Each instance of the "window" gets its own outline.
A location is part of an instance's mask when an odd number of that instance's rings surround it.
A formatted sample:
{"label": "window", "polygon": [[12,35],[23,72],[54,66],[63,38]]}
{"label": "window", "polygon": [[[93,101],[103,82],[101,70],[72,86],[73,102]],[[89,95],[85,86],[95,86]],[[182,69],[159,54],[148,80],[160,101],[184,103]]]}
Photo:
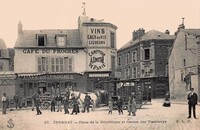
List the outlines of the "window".
{"label": "window", "polygon": [[38,46],[45,46],[46,42],[46,35],[37,35],[37,42]]}
{"label": "window", "polygon": [[145,66],[144,68],[145,76],[150,76],[150,67],[149,66]]}
{"label": "window", "polygon": [[128,67],[125,71],[125,78],[128,79],[130,78],[130,69]]}
{"label": "window", "polygon": [[132,69],[132,78],[136,78],[137,76],[137,69],[138,68],[134,67]]}
{"label": "window", "polygon": [[0,64],[0,71],[3,71],[3,64]]}
{"label": "window", "polygon": [[185,50],[187,50],[187,35],[185,33]]}
{"label": "window", "polygon": [[60,46],[65,46],[66,44],[66,36],[57,36],[57,45]]}
{"label": "window", "polygon": [[111,47],[114,48],[115,48],[115,33],[111,32],[110,35],[110,39]]}
{"label": "window", "polygon": [[184,58],[183,62],[183,65],[186,66],[186,60]]}
{"label": "window", "polygon": [[126,65],[130,64],[129,63],[129,53],[130,52],[126,53]]}
{"label": "window", "polygon": [[144,49],[144,54],[145,52],[144,57],[145,55],[144,59],[145,58],[144,60],[149,60],[150,58],[150,49]]}
{"label": "window", "polygon": [[115,60],[115,56],[111,56],[111,68],[113,76],[115,72],[115,62],[116,64]]}
{"label": "window", "polygon": [[73,69],[73,59],[69,57],[65,57],[64,60],[65,71],[71,72]]}
{"label": "window", "polygon": [[42,58],[38,58],[38,72],[58,72],[69,71],[69,72],[73,71],[73,59],[70,57],[55,57],[57,58],[51,57],[40,57]]}
{"label": "window", "polygon": [[55,58],[51,58],[51,71],[54,72],[55,72],[55,64],[56,66],[55,62]]}
{"label": "window", "polygon": [[48,61],[48,57],[42,57],[38,58],[38,72],[48,72],[48,65],[49,67]]}
{"label": "window", "polygon": [[121,56],[119,56],[118,59],[118,66],[121,66]]}
{"label": "window", "polygon": [[135,63],[137,60],[137,52],[135,51],[133,52],[132,53],[132,63]]}
{"label": "window", "polygon": [[0,50],[0,59],[2,56],[2,50]]}

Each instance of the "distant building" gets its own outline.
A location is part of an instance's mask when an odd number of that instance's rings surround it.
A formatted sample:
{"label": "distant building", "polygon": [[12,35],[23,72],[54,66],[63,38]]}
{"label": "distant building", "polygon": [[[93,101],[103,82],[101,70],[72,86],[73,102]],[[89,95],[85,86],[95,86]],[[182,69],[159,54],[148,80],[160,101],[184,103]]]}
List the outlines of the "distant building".
{"label": "distant building", "polygon": [[169,91],[167,66],[168,62],[168,55],[172,47],[174,40],[174,36],[170,35],[168,30],[164,33],[154,30],[152,30],[146,33],[144,29],[137,29],[139,30],[133,32],[133,34],[132,39],[121,48],[118,51],[118,60],[117,67],[118,71],[121,71],[121,79],[123,80],[127,80],[138,79],[139,82],[134,84],[136,86],[140,86],[144,93],[150,93],[153,98],[157,98],[162,97],[166,94],[167,91]]}
{"label": "distant building", "polygon": [[116,66],[117,49],[116,48],[116,31],[117,27],[110,23],[105,22],[84,16],[80,16],[78,20],[78,29],[56,29],[34,30],[23,30],[21,21],[18,25],[18,38],[14,48],[15,48],[15,55],[14,60],[15,64],[14,69],[17,75],[17,93],[24,96],[30,96],[34,91],[40,94],[45,93],[49,93],[56,94],[64,92],[68,89],[78,90],[79,91],[84,92],[88,91],[93,92],[98,89],[104,90],[108,90],[110,86],[102,86],[97,82],[114,78],[114,73]]}
{"label": "distant building", "polygon": [[9,50],[6,46],[5,42],[1,39],[0,40],[0,96],[2,96],[4,92],[5,93],[6,93],[8,98],[10,99],[13,98],[13,97],[15,93],[15,75],[12,68],[13,68],[12,64],[13,62],[11,61],[13,61],[11,57],[12,57],[14,56],[10,56]]}
{"label": "distant building", "polygon": [[1,38],[0,41],[0,71],[9,71],[9,65],[10,59],[8,49],[5,44],[3,40]]}
{"label": "distant building", "polygon": [[178,29],[177,35],[169,58],[169,78],[170,92],[171,98],[173,98],[180,101],[187,101],[187,95],[190,89],[190,88],[194,88],[196,93],[197,92],[199,96],[200,94],[200,89],[199,82],[200,84],[199,73],[199,64],[200,58],[199,53],[200,55],[199,45],[200,37],[200,29],[185,29],[185,27],[183,27]]}

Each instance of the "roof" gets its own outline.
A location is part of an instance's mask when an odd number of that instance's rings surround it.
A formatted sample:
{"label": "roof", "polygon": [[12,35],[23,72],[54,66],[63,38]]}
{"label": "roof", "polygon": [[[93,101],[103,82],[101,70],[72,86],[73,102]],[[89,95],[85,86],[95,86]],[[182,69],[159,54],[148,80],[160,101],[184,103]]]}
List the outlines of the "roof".
{"label": "roof", "polygon": [[42,30],[24,30],[22,34],[19,34],[18,38],[15,44],[15,47],[35,47],[37,46],[36,41],[36,35],[39,34],[45,34],[47,37],[47,43],[46,47],[56,47],[56,39],[55,41],[56,35],[67,35],[67,47],[82,47],[79,31],[78,29],[67,29],[69,30],[63,29],[44,29]]}
{"label": "roof", "polygon": [[7,48],[3,39],[0,39],[0,49],[7,49]]}
{"label": "roof", "polygon": [[111,23],[105,22],[104,23],[104,19],[98,20],[94,18],[91,18],[87,16],[81,16],[80,15],[79,20],[83,26],[104,26],[105,27],[106,26],[111,27],[115,29],[117,29],[117,26]]}
{"label": "roof", "polygon": [[200,29],[181,29],[180,31],[187,33],[191,35],[200,35]]}
{"label": "roof", "polygon": [[138,43],[142,41],[157,40],[171,40],[175,39],[175,36],[174,35],[170,35],[156,30],[151,30],[146,33],[140,38],[136,40],[135,41],[131,40],[119,49],[119,51],[127,48]]}

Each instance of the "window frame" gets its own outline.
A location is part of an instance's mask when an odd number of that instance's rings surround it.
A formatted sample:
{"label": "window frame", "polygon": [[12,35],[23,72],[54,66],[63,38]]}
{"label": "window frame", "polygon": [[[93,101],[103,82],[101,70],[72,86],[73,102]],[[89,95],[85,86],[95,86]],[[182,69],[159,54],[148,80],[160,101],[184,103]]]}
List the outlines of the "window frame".
{"label": "window frame", "polygon": [[[47,42],[47,35],[45,34],[36,34],[37,38],[37,45],[38,47],[42,47],[46,46]],[[39,37],[43,37],[44,39],[43,43],[44,42],[43,44],[45,45],[39,45]]]}
{"label": "window frame", "polygon": [[[134,51],[132,52],[132,63],[136,63],[137,62],[137,51]],[[133,61],[135,59],[135,61]],[[135,55],[134,54],[135,54]],[[134,56],[135,56],[135,57]]]}
{"label": "window frame", "polygon": [[110,35],[110,44],[111,48],[115,48],[116,47],[115,42],[116,40],[115,39],[116,35],[114,31],[113,33],[111,30]]}
{"label": "window frame", "polygon": [[130,52],[127,52],[126,55],[126,59],[125,57],[126,63],[126,65],[128,65],[130,61],[129,60],[130,56]]}
{"label": "window frame", "polygon": [[[132,70],[132,78],[137,78],[137,67],[133,67]],[[135,70],[134,71],[134,69],[135,69]],[[135,73],[135,74],[134,75],[134,73]]]}
{"label": "window frame", "polygon": [[[67,44],[67,35],[56,35],[56,42],[57,46],[61,47],[65,47]],[[63,38],[63,42],[62,40],[63,44],[60,44],[60,40],[58,39]]]}
{"label": "window frame", "polygon": [[[144,60],[150,60],[150,48],[144,48]],[[148,58],[146,58],[146,51],[147,49],[149,53]]]}
{"label": "window frame", "polygon": [[126,68],[125,71],[125,77],[126,79],[130,79],[130,68]]}

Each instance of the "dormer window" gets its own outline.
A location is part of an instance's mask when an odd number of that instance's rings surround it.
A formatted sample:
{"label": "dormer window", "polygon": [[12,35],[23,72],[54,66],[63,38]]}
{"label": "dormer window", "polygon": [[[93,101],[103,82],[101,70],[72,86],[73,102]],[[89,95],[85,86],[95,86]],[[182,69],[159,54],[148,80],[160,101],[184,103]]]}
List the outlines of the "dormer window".
{"label": "dormer window", "polygon": [[62,47],[66,45],[66,37],[68,36],[64,35],[58,35],[57,38],[57,45]]}
{"label": "dormer window", "polygon": [[46,35],[37,35],[37,42],[38,46],[45,46],[46,44]]}

